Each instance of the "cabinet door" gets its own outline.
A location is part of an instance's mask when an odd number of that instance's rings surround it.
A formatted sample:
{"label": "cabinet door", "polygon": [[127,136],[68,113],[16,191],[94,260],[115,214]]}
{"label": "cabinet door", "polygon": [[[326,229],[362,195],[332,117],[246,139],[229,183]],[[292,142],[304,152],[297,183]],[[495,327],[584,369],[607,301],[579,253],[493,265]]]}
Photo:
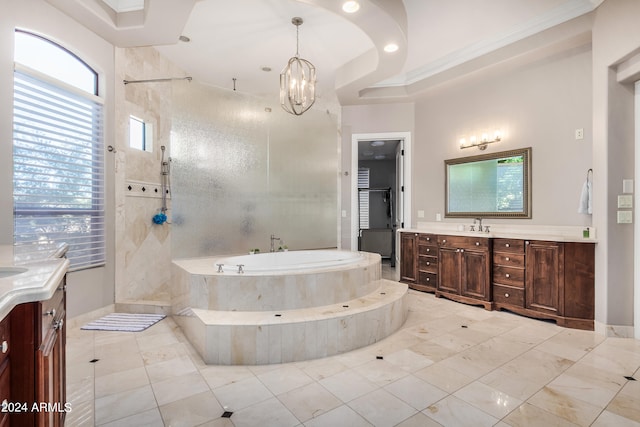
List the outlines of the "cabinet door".
{"label": "cabinet door", "polygon": [[437,289],[443,292],[451,293],[459,295],[461,290],[461,270],[460,272],[461,264],[460,249],[447,247],[441,247],[439,250],[439,260],[438,265],[439,269],[438,276],[439,277]]}
{"label": "cabinet door", "polygon": [[564,263],[563,244],[556,242],[532,242],[527,246],[526,253],[525,294],[526,308],[556,315],[562,315],[563,299],[564,272],[563,267]]}
{"label": "cabinet door", "polygon": [[461,295],[483,300],[490,301],[490,280],[486,280],[489,276],[489,255],[487,251],[476,251],[468,250],[461,250]]}
{"label": "cabinet door", "polygon": [[400,281],[408,283],[416,283],[417,277],[417,236],[413,233],[401,233],[401,250],[400,273]]}

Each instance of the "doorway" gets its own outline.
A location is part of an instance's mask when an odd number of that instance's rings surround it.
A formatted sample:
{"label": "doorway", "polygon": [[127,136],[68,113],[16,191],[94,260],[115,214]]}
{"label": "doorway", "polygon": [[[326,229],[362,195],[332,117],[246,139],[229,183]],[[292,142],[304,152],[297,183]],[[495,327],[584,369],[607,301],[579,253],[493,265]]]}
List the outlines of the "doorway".
{"label": "doorway", "polygon": [[398,242],[396,242],[396,231],[400,228],[408,228],[412,225],[410,220],[411,186],[410,158],[411,148],[410,133],[406,132],[396,133],[356,134],[352,136],[352,172],[351,192],[352,196],[351,235],[351,249],[378,253],[394,267],[398,260]]}

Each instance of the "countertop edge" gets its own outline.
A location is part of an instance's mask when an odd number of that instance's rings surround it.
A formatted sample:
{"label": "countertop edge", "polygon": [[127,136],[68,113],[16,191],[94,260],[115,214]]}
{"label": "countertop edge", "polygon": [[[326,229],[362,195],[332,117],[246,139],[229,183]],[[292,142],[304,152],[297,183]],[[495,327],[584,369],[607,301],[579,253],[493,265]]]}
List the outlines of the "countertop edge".
{"label": "countertop edge", "polygon": [[470,237],[485,238],[500,238],[526,240],[563,242],[576,243],[589,243],[594,244],[598,243],[597,239],[591,238],[586,238],[553,234],[522,233],[514,232],[495,231],[479,233],[481,232],[463,231],[438,229],[420,228],[402,228],[397,230],[400,233],[418,233],[442,235]]}
{"label": "countertop edge", "polygon": [[58,285],[67,272],[69,265],[69,259],[61,259],[46,280],[39,286],[35,286],[27,288],[15,289],[7,292],[0,296],[0,319],[4,319],[16,306],[20,304],[47,300],[51,298],[56,290]]}

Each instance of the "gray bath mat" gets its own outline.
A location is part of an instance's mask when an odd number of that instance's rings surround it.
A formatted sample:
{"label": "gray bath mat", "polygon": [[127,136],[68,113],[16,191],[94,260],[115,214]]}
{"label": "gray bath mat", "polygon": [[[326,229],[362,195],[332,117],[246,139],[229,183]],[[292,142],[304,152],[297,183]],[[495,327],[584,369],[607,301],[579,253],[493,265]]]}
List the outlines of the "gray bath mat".
{"label": "gray bath mat", "polygon": [[159,314],[141,314],[119,313],[112,313],[89,323],[80,328],[84,330],[121,331],[126,332],[139,332],[144,330],[166,317],[165,315]]}

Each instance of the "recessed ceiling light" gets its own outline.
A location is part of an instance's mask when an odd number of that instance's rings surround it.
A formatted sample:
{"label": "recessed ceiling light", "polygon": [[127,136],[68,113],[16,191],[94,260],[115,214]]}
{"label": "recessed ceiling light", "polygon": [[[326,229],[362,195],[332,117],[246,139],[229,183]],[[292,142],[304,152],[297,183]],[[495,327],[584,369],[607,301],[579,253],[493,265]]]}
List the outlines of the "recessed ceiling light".
{"label": "recessed ceiling light", "polygon": [[191,41],[189,37],[182,35],[180,36],[179,37],[179,41],[185,42],[189,42]]}
{"label": "recessed ceiling light", "polygon": [[399,48],[399,46],[398,45],[394,43],[390,43],[385,46],[384,49],[385,52],[390,53],[397,51]]}
{"label": "recessed ceiling light", "polygon": [[342,8],[344,12],[349,13],[354,13],[358,11],[360,7],[359,3],[356,1],[347,1],[343,4]]}
{"label": "recessed ceiling light", "polygon": [[263,66],[262,68],[261,66],[261,70],[265,72],[269,72],[272,71],[272,68],[267,66]]}

